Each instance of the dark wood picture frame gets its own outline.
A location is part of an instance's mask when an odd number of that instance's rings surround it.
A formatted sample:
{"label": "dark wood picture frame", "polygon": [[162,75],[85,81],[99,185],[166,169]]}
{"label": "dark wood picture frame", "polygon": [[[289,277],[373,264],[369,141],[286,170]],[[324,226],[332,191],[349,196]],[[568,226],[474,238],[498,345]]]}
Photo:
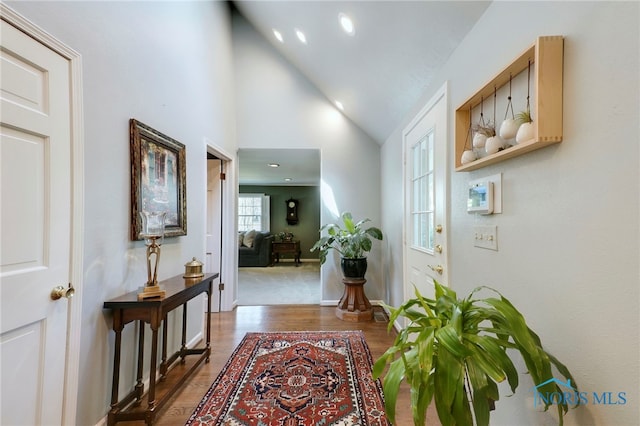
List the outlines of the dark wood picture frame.
{"label": "dark wood picture frame", "polygon": [[187,235],[186,178],[186,148],[183,144],[134,119],[130,119],[131,194],[131,223],[130,236],[132,240],[141,240],[140,234],[142,227],[139,211],[166,211],[165,237]]}

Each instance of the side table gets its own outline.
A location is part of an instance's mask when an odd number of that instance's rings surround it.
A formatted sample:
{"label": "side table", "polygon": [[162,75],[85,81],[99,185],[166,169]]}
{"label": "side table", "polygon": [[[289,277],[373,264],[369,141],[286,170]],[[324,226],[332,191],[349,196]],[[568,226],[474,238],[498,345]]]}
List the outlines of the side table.
{"label": "side table", "polygon": [[300,241],[279,241],[272,243],[272,262],[279,262],[281,254],[292,254],[294,257],[294,261],[297,267],[301,263],[300,258],[301,252],[300,245]]}
{"label": "side table", "polygon": [[[208,362],[210,354],[210,321],[206,320],[206,344],[204,348],[188,349],[186,343],[187,302],[202,293],[208,293],[208,306],[207,313],[211,311],[212,282],[220,274],[206,274],[200,278],[185,279],[180,275],[158,283],[166,292],[165,297],[138,300],[138,290],[104,302],[104,307],[113,311],[113,329],[115,333],[115,342],[111,404],[107,422],[110,426],[122,421],[144,420],[146,425],[151,425],[157,413],[176,391],[203,361]],[[139,321],[137,372],[137,381],[134,389],[120,401],[118,394],[122,338],[122,332],[125,325],[134,321]],[[169,373],[169,369],[178,358],[183,364],[187,355],[200,355],[193,365],[176,381],[173,387],[156,400],[156,377],[158,353],[158,331],[162,324],[162,355],[160,367],[160,380],[164,381]],[[167,314],[181,305],[183,306],[182,319],[182,347],[167,359]],[[152,331],[149,384],[147,396],[147,408],[143,411],[130,409],[137,407],[142,403],[144,392],[143,375],[144,353],[144,323],[149,323]]]}

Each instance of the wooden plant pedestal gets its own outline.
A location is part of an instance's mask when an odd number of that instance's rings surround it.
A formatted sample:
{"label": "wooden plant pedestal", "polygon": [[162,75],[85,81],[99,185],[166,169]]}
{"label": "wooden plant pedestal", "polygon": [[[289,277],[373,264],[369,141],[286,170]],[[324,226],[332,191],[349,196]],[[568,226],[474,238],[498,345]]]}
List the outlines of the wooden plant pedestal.
{"label": "wooden plant pedestal", "polygon": [[364,285],[367,279],[361,278],[343,278],[343,282],[345,286],[344,294],[340,300],[336,309],[336,316],[344,321],[357,322],[371,321],[373,317],[373,310],[371,305],[364,292]]}

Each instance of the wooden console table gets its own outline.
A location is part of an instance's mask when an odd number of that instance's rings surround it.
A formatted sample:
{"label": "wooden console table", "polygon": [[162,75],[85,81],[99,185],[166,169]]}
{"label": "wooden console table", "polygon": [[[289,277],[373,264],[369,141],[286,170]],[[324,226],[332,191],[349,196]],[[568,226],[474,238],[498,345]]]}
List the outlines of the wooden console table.
{"label": "wooden console table", "polygon": [[281,254],[290,254],[294,255],[294,261],[297,267],[301,263],[300,258],[301,252],[300,245],[300,241],[279,241],[272,243],[272,262],[279,262]]}
{"label": "wooden console table", "polygon": [[[206,274],[200,278],[186,279],[179,275],[158,283],[166,292],[165,297],[138,300],[138,290],[104,302],[104,308],[113,310],[113,329],[115,333],[115,344],[111,401],[111,408],[108,414],[108,425],[110,426],[122,421],[144,420],[146,425],[151,425],[157,413],[176,391],[203,361],[208,362],[210,354],[210,322],[206,320],[206,347],[196,349],[187,349],[186,341],[187,302],[202,293],[208,293],[208,307],[207,312],[211,312],[212,281],[220,274]],[[120,401],[118,399],[120,368],[122,331],[125,325],[134,321],[139,321],[139,328],[137,370],[137,381],[133,390]],[[160,367],[160,381],[166,380],[169,369],[179,357],[183,364],[187,355],[200,355],[193,365],[175,382],[174,386],[156,400],[156,383],[158,351],[158,331],[162,323],[162,357]],[[183,306],[182,321],[182,346],[176,353],[167,358],[167,314],[181,305]],[[134,409],[142,403],[144,393],[143,374],[144,348],[144,323],[149,323],[152,331],[149,386],[147,397],[147,406],[145,410]]]}

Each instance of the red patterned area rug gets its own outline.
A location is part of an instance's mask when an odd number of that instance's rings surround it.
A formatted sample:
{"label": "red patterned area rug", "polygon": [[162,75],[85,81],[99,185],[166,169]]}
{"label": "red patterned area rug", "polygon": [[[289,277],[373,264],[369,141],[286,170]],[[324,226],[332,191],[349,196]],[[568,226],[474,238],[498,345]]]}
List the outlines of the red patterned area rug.
{"label": "red patterned area rug", "polygon": [[321,332],[247,333],[188,421],[186,425],[271,426],[314,426],[318,425],[363,426],[386,426],[390,424],[386,418],[380,383],[371,377],[372,362],[370,352],[361,331]]}

